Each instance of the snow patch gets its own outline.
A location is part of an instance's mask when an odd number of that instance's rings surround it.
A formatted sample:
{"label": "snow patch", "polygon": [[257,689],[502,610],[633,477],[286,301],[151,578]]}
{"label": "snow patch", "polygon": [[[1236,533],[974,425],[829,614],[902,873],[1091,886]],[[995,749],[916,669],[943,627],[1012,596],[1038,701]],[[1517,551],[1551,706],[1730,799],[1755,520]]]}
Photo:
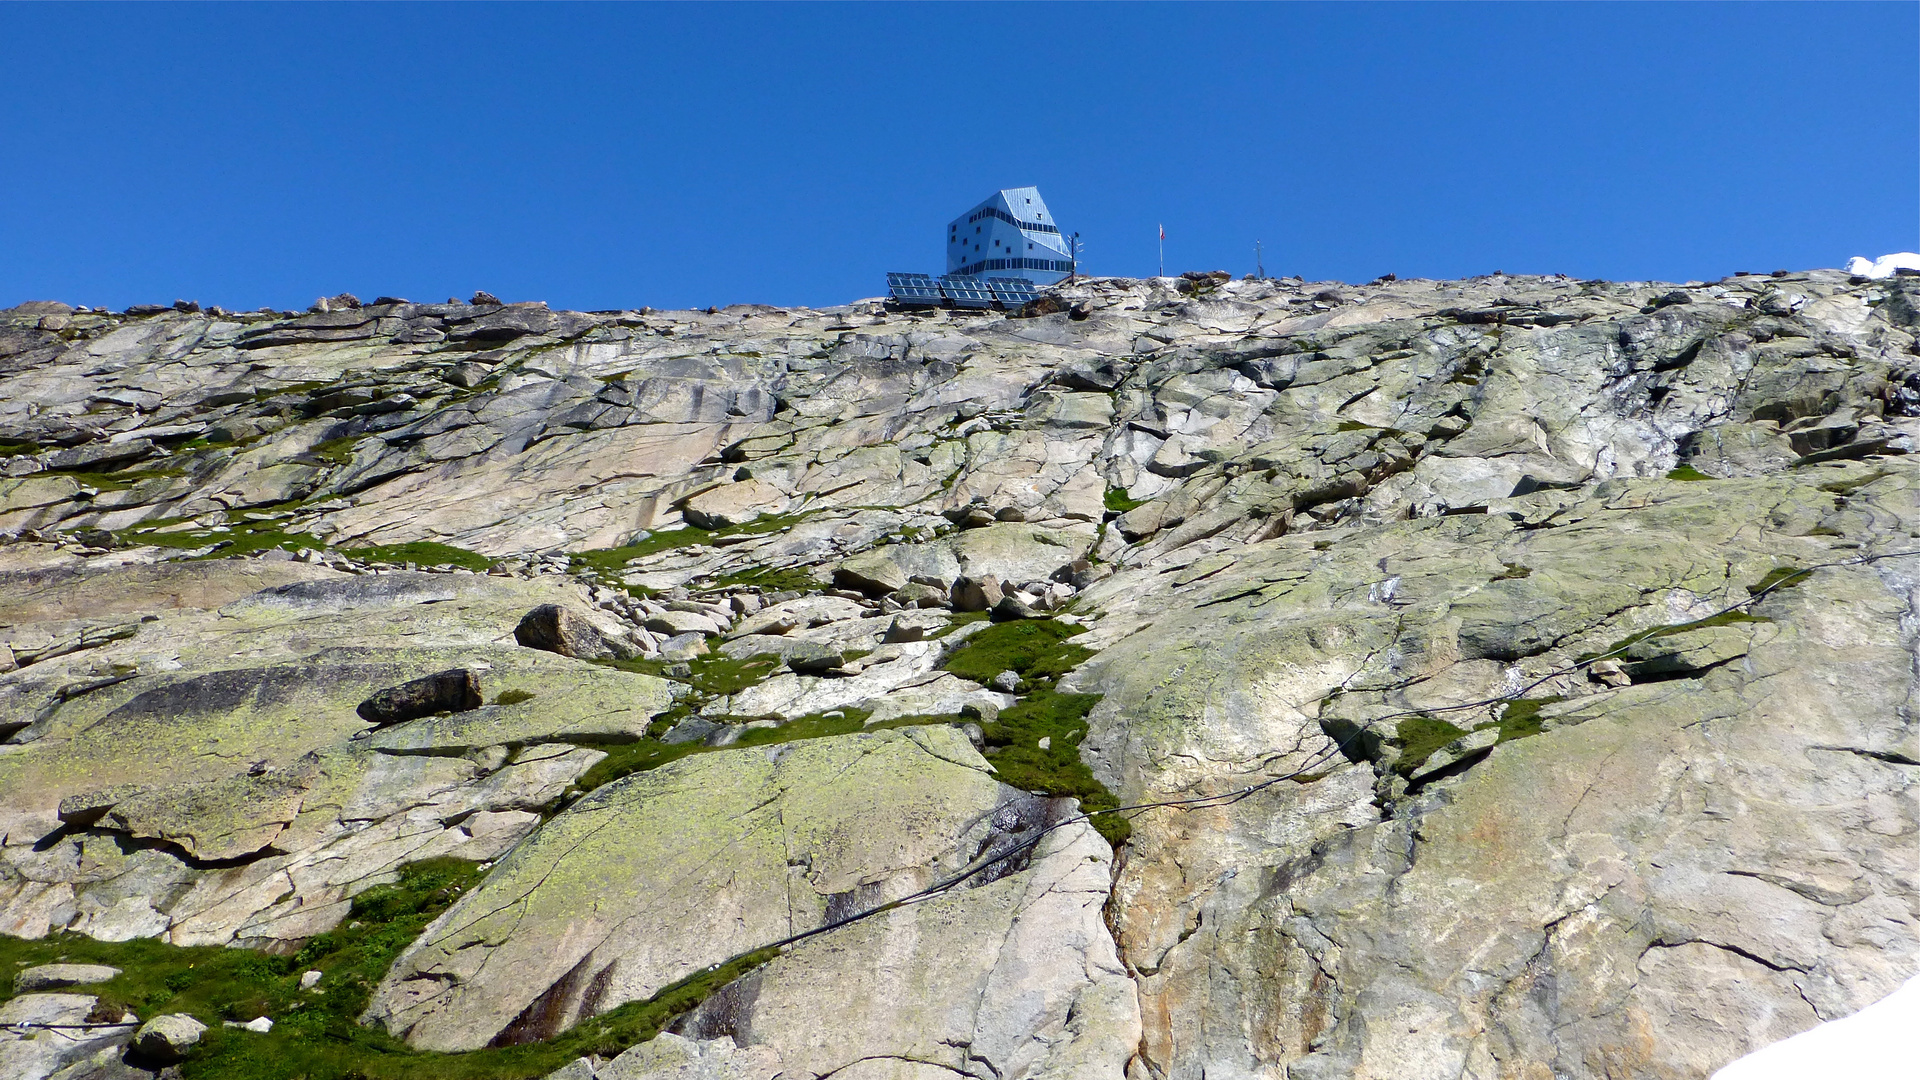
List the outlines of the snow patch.
{"label": "snow patch", "polygon": [[1876,260],[1870,261],[1863,257],[1856,256],[1849,260],[1846,268],[1849,274],[1874,279],[1886,278],[1894,275],[1897,270],[1904,269],[1920,271],[1920,255],[1912,252],[1902,252],[1882,256]]}

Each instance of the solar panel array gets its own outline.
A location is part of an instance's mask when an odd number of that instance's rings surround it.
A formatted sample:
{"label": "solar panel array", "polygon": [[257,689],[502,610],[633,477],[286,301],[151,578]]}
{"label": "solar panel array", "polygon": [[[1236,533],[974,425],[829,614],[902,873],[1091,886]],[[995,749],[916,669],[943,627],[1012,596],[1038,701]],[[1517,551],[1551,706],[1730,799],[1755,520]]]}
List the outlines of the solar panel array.
{"label": "solar panel array", "polygon": [[931,276],[925,274],[889,272],[887,276],[890,295],[896,301],[909,306],[939,306],[944,299],[940,287]]}
{"label": "solar panel array", "polygon": [[1008,308],[1017,308],[1038,297],[1039,292],[1032,282],[1018,278],[988,278],[987,281],[997,299]]}
{"label": "solar panel array", "polygon": [[962,308],[988,309],[997,306],[1013,310],[1038,297],[1039,293],[1033,283],[1021,278],[983,278],[960,276],[943,276],[937,280],[926,274],[891,272],[887,274],[890,298],[903,306],[913,307],[952,306]]}
{"label": "solar panel array", "polygon": [[992,288],[984,279],[960,277],[946,277],[941,279],[942,290],[957,308],[990,308],[994,306],[996,298]]}

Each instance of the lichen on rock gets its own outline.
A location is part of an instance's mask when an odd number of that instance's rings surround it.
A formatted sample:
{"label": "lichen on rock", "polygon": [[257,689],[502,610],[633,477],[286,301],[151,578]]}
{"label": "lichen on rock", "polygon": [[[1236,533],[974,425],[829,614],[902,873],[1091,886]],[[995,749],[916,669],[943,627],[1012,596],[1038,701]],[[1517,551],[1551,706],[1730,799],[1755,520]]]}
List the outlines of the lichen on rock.
{"label": "lichen on rock", "polygon": [[[1702,1078],[1745,1051],[1890,993],[1920,962],[1912,709],[1920,533],[1919,285],[1820,270],[1679,285],[1520,277],[1372,282],[1074,279],[1022,313],[775,308],[571,313],[532,304],[329,303],[298,317],[182,308],[0,311],[0,933],[294,951],[344,926],[355,899],[445,855],[491,866],[379,982],[367,1019],[484,1074],[495,1055],[672,1024],[655,1042],[540,1059],[570,1078],[708,1076],[1522,1076]],[[355,707],[383,691],[457,669],[479,685],[369,726]],[[382,1045],[395,1071],[438,1059]],[[828,925],[762,963],[758,948]],[[23,995],[9,1009],[89,1010]]]}

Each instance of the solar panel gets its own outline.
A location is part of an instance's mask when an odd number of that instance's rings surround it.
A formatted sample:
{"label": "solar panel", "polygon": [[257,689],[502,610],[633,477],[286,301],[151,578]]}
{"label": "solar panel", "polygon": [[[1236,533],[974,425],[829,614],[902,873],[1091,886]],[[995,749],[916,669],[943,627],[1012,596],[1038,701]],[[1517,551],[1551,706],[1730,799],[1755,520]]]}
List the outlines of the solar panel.
{"label": "solar panel", "polygon": [[906,306],[939,306],[943,300],[941,289],[931,276],[925,274],[888,272],[887,277],[890,296],[896,301]]}
{"label": "solar panel", "polygon": [[1017,278],[988,278],[987,282],[996,298],[1008,309],[1015,309],[1038,297],[1038,291],[1031,281]]}
{"label": "solar panel", "polygon": [[940,279],[940,290],[959,308],[990,308],[994,305],[995,297],[991,286],[981,279],[962,277],[944,277]]}

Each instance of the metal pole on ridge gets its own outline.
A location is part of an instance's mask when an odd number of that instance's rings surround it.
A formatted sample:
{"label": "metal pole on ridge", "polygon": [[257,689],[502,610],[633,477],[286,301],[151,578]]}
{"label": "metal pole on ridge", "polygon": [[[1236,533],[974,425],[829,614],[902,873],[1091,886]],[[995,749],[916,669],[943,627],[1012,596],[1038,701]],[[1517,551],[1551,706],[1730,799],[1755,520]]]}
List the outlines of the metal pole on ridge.
{"label": "metal pole on ridge", "polygon": [[1165,237],[1164,228],[1164,224],[1158,225],[1159,243],[1159,259],[1157,276],[1164,277],[1164,241]]}

